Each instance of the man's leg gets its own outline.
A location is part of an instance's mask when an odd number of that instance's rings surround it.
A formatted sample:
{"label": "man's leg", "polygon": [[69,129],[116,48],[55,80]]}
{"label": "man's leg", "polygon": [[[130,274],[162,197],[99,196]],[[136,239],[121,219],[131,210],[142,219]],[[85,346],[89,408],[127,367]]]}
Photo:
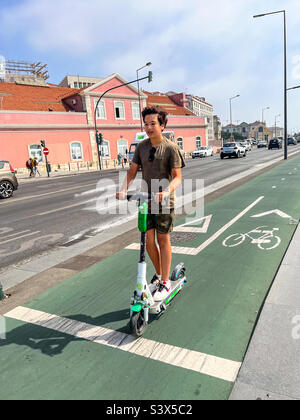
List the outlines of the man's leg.
{"label": "man's leg", "polygon": [[160,280],[167,282],[169,279],[171,264],[172,255],[172,251],[169,233],[165,234],[164,234],[157,232],[157,238],[160,250],[160,255],[162,271],[162,279]]}
{"label": "man's leg", "polygon": [[147,231],[146,238],[146,249],[149,256],[153,264],[157,274],[160,275],[162,270],[161,267],[161,258],[160,253],[155,241],[155,229],[151,229]]}

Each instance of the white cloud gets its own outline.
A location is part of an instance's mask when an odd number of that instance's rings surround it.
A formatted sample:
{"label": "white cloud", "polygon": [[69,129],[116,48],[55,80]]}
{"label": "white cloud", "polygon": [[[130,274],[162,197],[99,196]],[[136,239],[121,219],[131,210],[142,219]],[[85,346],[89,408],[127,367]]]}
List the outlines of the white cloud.
{"label": "white cloud", "polygon": [[[214,105],[216,112],[226,116],[228,112],[227,98],[237,93],[241,94],[236,119],[245,120],[258,119],[261,106],[271,106],[270,114],[280,113],[282,108],[283,62],[283,28],[281,15],[266,16],[260,19],[253,19],[253,15],[285,8],[287,13],[289,75],[291,81],[300,79],[299,44],[300,0],[226,0],[153,0],[149,2],[134,0],[127,2],[120,0],[103,1],[95,0],[22,0],[0,10],[0,34],[6,38],[10,53],[13,59],[14,45],[36,57],[47,54],[47,61],[60,76],[67,72],[65,68],[71,63],[68,72],[103,76],[116,72],[129,80],[136,75],[135,71],[148,61],[152,62],[153,84],[143,83],[144,89],[166,91],[170,90],[185,91],[204,97]],[[298,124],[295,108],[300,106],[299,91],[295,91],[290,100],[289,112],[294,124]],[[57,68],[57,56],[61,56],[61,68]]]}

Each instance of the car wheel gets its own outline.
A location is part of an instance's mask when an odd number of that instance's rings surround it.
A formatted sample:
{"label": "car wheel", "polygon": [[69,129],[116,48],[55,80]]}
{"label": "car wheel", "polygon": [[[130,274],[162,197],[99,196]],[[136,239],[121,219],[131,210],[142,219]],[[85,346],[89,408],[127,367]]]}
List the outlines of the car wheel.
{"label": "car wheel", "polygon": [[224,155],[222,153],[220,156],[221,159],[224,159]]}
{"label": "car wheel", "polygon": [[10,198],[13,194],[14,189],[12,183],[8,181],[1,181],[0,184],[0,197],[5,199],[6,198]]}
{"label": "car wheel", "polygon": [[236,153],[236,158],[240,158],[240,152],[238,151],[237,155]]}

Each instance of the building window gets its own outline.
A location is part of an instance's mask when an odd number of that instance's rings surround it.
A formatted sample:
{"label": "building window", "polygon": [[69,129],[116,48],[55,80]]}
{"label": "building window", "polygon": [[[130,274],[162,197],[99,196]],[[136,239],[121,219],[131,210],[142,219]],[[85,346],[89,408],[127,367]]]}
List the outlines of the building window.
{"label": "building window", "polygon": [[132,114],[133,120],[139,120],[140,118],[140,114],[139,103],[137,102],[132,102]]}
{"label": "building window", "polygon": [[77,88],[78,86],[78,82],[74,82],[74,88]]}
{"label": "building window", "polygon": [[199,150],[201,146],[201,138],[202,137],[198,136],[196,138],[196,150]]}
{"label": "building window", "polygon": [[117,144],[117,151],[119,155],[119,152],[122,156],[128,152],[128,142],[125,140],[119,140]]}
{"label": "building window", "polygon": [[[105,104],[104,100],[101,100],[98,104],[96,114],[96,118],[99,119],[106,119],[106,115]],[[95,99],[94,106],[96,107],[97,102]]]}
{"label": "building window", "polygon": [[124,106],[124,104],[125,103],[116,101],[115,103],[114,101],[115,113],[115,118],[118,119],[125,119]]}
{"label": "building window", "polygon": [[177,144],[182,151],[183,149],[183,139],[180,137],[178,137],[177,140]]}
{"label": "building window", "polygon": [[101,147],[101,156],[104,158],[109,159],[110,157],[110,151],[109,142],[104,140],[103,141]]}
{"label": "building window", "polygon": [[39,162],[43,161],[43,157],[42,150],[41,146],[36,144],[32,144],[34,145],[29,145],[29,157],[33,158],[36,157]]}
{"label": "building window", "polygon": [[81,143],[77,142],[74,142],[70,144],[71,155],[71,159],[74,160],[83,160],[82,147]]}

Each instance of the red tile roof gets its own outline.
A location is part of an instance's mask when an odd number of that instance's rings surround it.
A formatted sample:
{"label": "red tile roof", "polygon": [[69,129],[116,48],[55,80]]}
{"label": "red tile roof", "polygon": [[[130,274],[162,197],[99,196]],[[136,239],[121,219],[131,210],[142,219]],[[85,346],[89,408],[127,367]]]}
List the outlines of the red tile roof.
{"label": "red tile roof", "polygon": [[171,115],[187,115],[194,116],[196,115],[189,110],[183,107],[176,105],[167,95],[161,94],[158,95],[154,93],[146,92],[148,91],[142,91],[148,96],[147,100],[146,98],[147,106],[153,106],[158,105],[160,106]]}
{"label": "red tile roof", "polygon": [[81,89],[75,89],[58,87],[48,86],[37,86],[0,82],[0,110],[13,110],[36,111],[49,111],[50,109],[55,112],[67,112],[69,109],[67,105],[62,101],[62,99],[78,93]]}

